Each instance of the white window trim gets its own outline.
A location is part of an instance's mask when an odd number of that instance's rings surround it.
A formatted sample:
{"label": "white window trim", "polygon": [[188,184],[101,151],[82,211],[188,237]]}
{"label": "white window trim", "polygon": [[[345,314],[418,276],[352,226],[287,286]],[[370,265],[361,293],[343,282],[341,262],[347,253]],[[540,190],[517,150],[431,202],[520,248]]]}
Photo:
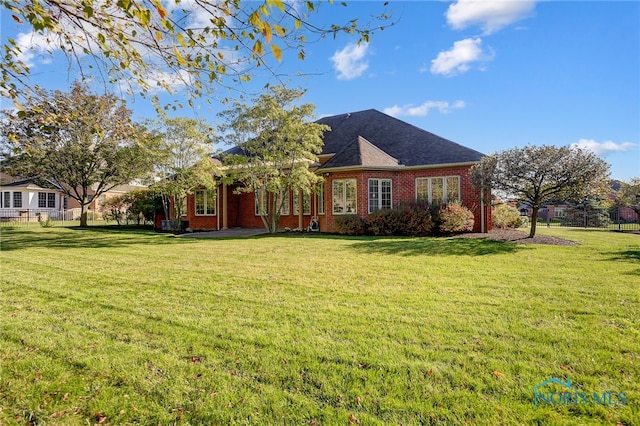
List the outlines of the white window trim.
{"label": "white window trim", "polygon": [[[11,203],[13,208],[24,208],[24,201],[22,191],[13,191],[12,194],[12,203]],[[19,207],[16,202],[17,198],[21,201],[19,203]],[[18,197],[15,195],[19,194],[19,196]]]}
{"label": "white window trim", "polygon": [[318,215],[324,215],[325,213],[325,199],[324,195],[325,187],[324,182],[320,184],[320,190],[316,198],[316,205],[318,213]]}
{"label": "white window trim", "polygon": [[[47,208],[56,208],[56,200],[57,198],[56,193],[47,193]],[[51,207],[50,202],[51,201],[53,201],[53,205]]]}
{"label": "white window trim", "polygon": [[461,201],[462,196],[460,187],[461,183],[461,179],[459,175],[449,175],[445,176],[419,177],[415,178],[415,200],[418,201],[418,180],[428,180],[428,202],[431,203],[433,202],[432,189],[432,179],[443,179],[443,198],[442,202],[445,203],[449,201],[447,198],[447,178],[457,178],[457,187],[458,199],[454,201]]}
{"label": "white window trim", "polygon": [[[332,181],[332,195],[331,199],[332,207],[332,211],[333,215],[357,214],[358,195],[357,178],[346,178],[344,179],[336,179]],[[353,181],[355,184],[355,205],[353,211],[347,212],[348,211],[335,212],[333,190],[334,192],[334,183],[340,181],[344,182]],[[347,201],[347,188],[346,183],[343,187],[343,199],[346,204]],[[347,208],[344,205],[343,208]]]}
{"label": "white window trim", "polygon": [[[268,214],[269,203],[267,198],[270,194],[264,189],[257,189],[254,193],[254,216],[267,216]],[[264,207],[264,212],[260,212],[260,207]],[[261,206],[261,202],[263,202],[265,206]]]}
{"label": "white window trim", "polygon": [[367,184],[367,195],[368,197],[367,202],[368,214],[374,213],[371,210],[371,205],[369,197],[371,196],[371,189],[370,187],[371,181],[378,181],[378,207],[375,211],[379,210],[388,209],[382,207],[382,182],[384,181],[389,182],[390,186],[390,201],[391,203],[389,209],[393,209],[393,183],[392,179],[388,178],[369,178]]}
{"label": "white window trim", "polygon": [[[38,208],[47,208],[47,193],[45,192],[38,192],[38,198],[37,202],[38,204]],[[45,204],[43,205],[41,207],[41,204]],[[42,200],[40,199],[43,198]]]}
{"label": "white window trim", "polygon": [[[310,216],[311,214],[311,195],[310,193],[308,194],[303,194],[303,212],[303,216]],[[293,215],[298,217],[299,213],[299,205],[298,207],[299,199],[299,193],[298,191],[294,191],[293,210]],[[308,201],[308,211],[304,209],[305,200],[306,201]]]}
{"label": "white window trim", "polygon": [[282,206],[280,210],[280,216],[289,216],[291,213],[291,196],[289,191],[284,191],[283,194],[284,199],[283,202]]}
{"label": "white window trim", "polygon": [[[216,216],[217,212],[216,205],[216,198],[214,194],[213,200],[213,213],[206,213],[208,209],[209,205],[209,192],[214,193],[214,190],[196,190],[194,194],[194,212],[195,216]],[[197,195],[199,192],[203,192],[204,206],[204,213],[198,213],[197,199]]]}

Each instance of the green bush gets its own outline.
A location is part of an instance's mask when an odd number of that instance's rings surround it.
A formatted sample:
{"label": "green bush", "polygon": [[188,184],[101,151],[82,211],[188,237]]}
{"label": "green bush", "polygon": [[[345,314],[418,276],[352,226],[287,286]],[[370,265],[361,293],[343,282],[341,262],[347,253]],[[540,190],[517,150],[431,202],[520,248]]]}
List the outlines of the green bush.
{"label": "green bush", "polygon": [[524,225],[526,217],[521,215],[518,209],[507,204],[500,204],[492,211],[492,223],[495,228],[502,229],[510,229],[517,228]]}
{"label": "green bush", "polygon": [[467,208],[456,202],[453,203],[450,203],[441,207],[439,213],[439,232],[446,234],[454,234],[458,233],[469,232],[473,230],[474,220],[473,213]]}
{"label": "green bush", "polygon": [[433,231],[434,225],[435,223],[432,216],[431,205],[427,203],[415,201],[417,202],[410,202],[399,206],[398,209],[404,212],[406,223],[405,235],[412,236],[423,236],[430,235]]}
{"label": "green bush", "polygon": [[347,215],[343,215],[337,216],[334,222],[334,227],[335,231],[339,234],[348,235],[363,235],[365,232],[365,222],[360,216],[353,214],[349,214]]}
{"label": "green bush", "polygon": [[405,213],[404,211],[395,209],[381,209],[369,214],[366,219],[366,229],[368,234],[379,236],[402,235],[406,235],[410,212]]}
{"label": "green bush", "polygon": [[39,213],[37,215],[37,219],[40,226],[44,228],[48,228],[53,226],[52,221],[48,214],[47,213],[46,218],[43,218],[43,215]]}
{"label": "green bush", "polygon": [[432,218],[429,204],[417,202],[410,202],[398,206],[393,209],[389,209],[379,210],[367,216],[366,221],[366,230],[368,234],[379,236],[399,235],[406,236],[425,236],[431,234],[433,229],[434,223]]}

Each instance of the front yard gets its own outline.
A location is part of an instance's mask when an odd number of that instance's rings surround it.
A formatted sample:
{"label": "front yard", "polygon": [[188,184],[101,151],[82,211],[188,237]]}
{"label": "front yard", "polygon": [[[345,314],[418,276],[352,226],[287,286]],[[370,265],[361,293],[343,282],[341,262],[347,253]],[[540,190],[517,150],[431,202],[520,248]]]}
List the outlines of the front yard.
{"label": "front yard", "polygon": [[[640,236],[595,230],[541,228],[538,233],[577,241],[580,245],[558,246],[457,238],[350,238],[321,235],[286,235],[228,239],[186,239],[143,231],[32,227],[1,230],[0,364],[0,424],[306,424],[640,424]],[[551,378],[572,382],[573,392],[602,398],[561,402],[559,394],[567,390],[551,383],[544,391],[557,393],[550,403],[534,399],[534,387]]]}

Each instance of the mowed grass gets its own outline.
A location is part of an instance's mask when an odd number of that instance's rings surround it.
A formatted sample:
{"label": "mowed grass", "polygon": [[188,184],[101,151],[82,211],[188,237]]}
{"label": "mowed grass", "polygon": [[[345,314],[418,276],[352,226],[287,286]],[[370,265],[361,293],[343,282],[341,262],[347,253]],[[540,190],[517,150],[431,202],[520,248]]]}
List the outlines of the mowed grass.
{"label": "mowed grass", "polygon": [[[580,242],[578,246],[525,245],[474,239],[426,238],[350,238],[322,235],[286,235],[231,239],[188,239],[142,231],[34,227],[2,230],[1,248],[0,349],[0,424],[324,424],[640,424],[640,236],[603,231],[544,229],[538,231]],[[567,380],[580,392],[626,392],[627,405],[533,405],[533,387],[552,377]]]}

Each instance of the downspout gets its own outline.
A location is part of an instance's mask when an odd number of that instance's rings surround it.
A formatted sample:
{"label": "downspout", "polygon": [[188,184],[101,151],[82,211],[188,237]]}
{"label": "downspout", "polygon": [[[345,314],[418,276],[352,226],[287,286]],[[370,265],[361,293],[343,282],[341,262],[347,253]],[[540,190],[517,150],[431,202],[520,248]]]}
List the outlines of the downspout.
{"label": "downspout", "polygon": [[219,186],[216,186],[216,212],[217,226],[217,230],[220,230],[220,207]]}

